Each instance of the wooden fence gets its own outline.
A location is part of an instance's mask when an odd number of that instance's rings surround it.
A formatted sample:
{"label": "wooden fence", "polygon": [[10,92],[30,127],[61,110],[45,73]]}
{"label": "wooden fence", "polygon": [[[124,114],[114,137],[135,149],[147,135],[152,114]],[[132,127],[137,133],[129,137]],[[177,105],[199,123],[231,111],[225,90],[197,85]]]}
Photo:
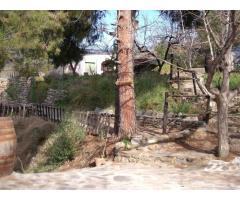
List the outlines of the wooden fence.
{"label": "wooden fence", "polygon": [[106,136],[113,133],[114,115],[112,114],[105,113],[101,113],[90,111],[84,112],[80,112],[74,111],[76,112],[73,112],[74,117],[78,120],[80,126],[83,128],[89,133],[96,135]]}
{"label": "wooden fence", "polygon": [[4,117],[5,116],[20,117],[24,117],[37,116],[42,118],[46,120],[49,120],[55,122],[59,122],[63,120],[64,116],[64,109],[63,109],[59,107],[55,107],[43,104],[14,104],[4,103],[0,103],[0,116]]}
{"label": "wooden fence", "polygon": [[193,98],[197,99],[201,98],[206,99],[206,103],[205,110],[201,110],[203,111],[200,113],[198,113],[199,121],[205,121],[207,123],[209,120],[211,112],[210,107],[210,96],[206,95],[191,95],[193,96],[187,95],[176,95],[170,94],[167,92],[165,92],[164,107],[163,120],[163,124],[162,126],[163,130],[163,134],[166,134],[167,132],[167,127],[169,123],[169,119],[168,115],[169,109],[169,97],[178,98]]}
{"label": "wooden fence", "polygon": [[[82,127],[88,132],[95,135],[106,135],[110,134],[110,135],[114,133],[114,121],[115,115],[113,114],[106,113],[102,113],[91,111],[84,112],[78,111],[80,112],[74,111],[73,114],[74,116],[78,121],[81,127]],[[143,113],[138,113],[136,116],[137,122],[137,126],[146,127],[144,126],[149,126],[158,128],[162,128],[163,114],[161,113],[156,113],[152,115],[148,115]]]}
{"label": "wooden fence", "polygon": [[[173,77],[173,69],[173,65],[170,65],[170,71],[169,78],[170,82],[174,83],[175,82],[176,82],[178,86],[178,90],[180,90],[180,86],[181,80],[183,80],[180,76],[180,72],[184,72],[189,74],[192,80],[194,95],[198,95],[197,90],[197,85],[199,86],[198,78],[197,77],[196,72],[192,70],[188,70],[180,67],[175,67],[177,66],[174,67],[177,71],[177,76],[175,77]],[[199,87],[201,91],[202,92],[203,92],[201,88]]]}

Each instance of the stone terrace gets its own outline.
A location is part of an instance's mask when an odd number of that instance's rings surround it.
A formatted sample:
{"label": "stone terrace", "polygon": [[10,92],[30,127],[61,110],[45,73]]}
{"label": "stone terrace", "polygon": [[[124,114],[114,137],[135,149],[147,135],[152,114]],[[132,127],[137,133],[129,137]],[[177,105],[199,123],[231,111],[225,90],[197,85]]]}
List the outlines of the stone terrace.
{"label": "stone terrace", "polygon": [[204,169],[179,169],[164,165],[157,167],[139,164],[125,164],[116,163],[93,168],[77,169],[64,172],[29,174],[23,174],[13,173],[12,175],[0,179],[0,189],[240,189],[240,174],[239,170],[226,172],[204,171]]}

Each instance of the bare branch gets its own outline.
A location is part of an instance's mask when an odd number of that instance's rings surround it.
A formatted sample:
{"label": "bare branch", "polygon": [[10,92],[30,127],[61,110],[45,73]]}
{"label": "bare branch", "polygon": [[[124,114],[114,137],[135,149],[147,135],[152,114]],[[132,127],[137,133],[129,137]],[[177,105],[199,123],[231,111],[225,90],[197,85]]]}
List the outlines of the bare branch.
{"label": "bare branch", "polygon": [[[205,17],[203,19],[205,30],[207,34],[207,37],[208,41],[211,54],[212,60],[214,60],[213,46],[212,45],[211,40],[207,26],[206,19]],[[205,16],[207,16],[206,15],[204,12]]]}
{"label": "bare branch", "polygon": [[206,13],[204,10],[203,13],[204,14],[203,18],[205,22],[204,22],[206,25],[206,27],[212,38],[213,38],[214,42],[219,49],[220,47],[220,41],[216,34],[216,32],[215,34],[211,27],[207,17],[206,14]]}

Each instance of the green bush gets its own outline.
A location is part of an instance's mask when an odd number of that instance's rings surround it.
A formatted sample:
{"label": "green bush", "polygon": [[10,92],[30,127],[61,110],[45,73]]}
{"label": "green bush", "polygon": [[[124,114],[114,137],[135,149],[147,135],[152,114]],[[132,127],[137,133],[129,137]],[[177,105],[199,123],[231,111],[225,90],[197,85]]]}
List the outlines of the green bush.
{"label": "green bush", "polygon": [[18,89],[16,85],[12,84],[10,84],[7,89],[6,92],[11,99],[11,100],[15,100],[19,97],[17,96],[18,94]]}
{"label": "green bush", "polygon": [[[114,107],[115,103],[115,97],[116,93],[115,86],[116,77],[114,75],[110,76],[103,75],[81,76],[77,76],[65,75],[62,77],[54,77],[48,76],[45,80],[49,88],[60,89],[66,90],[68,95],[62,100],[56,102],[56,104],[70,110],[76,109],[85,110],[93,110],[97,107],[101,108],[105,108]],[[157,72],[146,72],[135,76],[135,85],[136,103],[137,109],[162,111],[165,91],[168,89],[167,79],[167,75],[161,75]],[[35,91],[38,93],[38,90]]]}
{"label": "green bush", "polygon": [[78,150],[78,148],[83,140],[85,136],[85,132],[79,125],[77,119],[72,116],[68,116],[63,122],[59,124],[58,128],[50,135],[46,142],[42,147],[43,151],[40,151],[40,155],[37,156],[42,159],[37,161],[37,166],[33,168],[28,170],[30,172],[37,172],[52,171],[65,162],[69,160],[73,160]]}
{"label": "green bush", "polygon": [[73,138],[70,137],[66,134],[61,134],[55,141],[53,146],[50,147],[49,150],[47,163],[51,165],[57,165],[62,163],[68,160],[72,160],[74,158],[75,148]]}
{"label": "green bush", "polygon": [[[240,73],[231,73],[230,75],[230,79],[229,86],[231,90],[233,90],[239,87],[240,85]],[[218,72],[216,73],[215,74],[213,78],[213,86],[217,88],[219,88],[221,86],[222,82],[222,73]]]}
{"label": "green bush", "polygon": [[168,88],[167,80],[167,76],[161,75],[160,77],[159,73],[153,72],[147,72],[135,77],[135,85],[136,101],[136,105],[138,109],[145,110],[152,110],[161,111],[163,110],[164,96],[165,92]]}
{"label": "green bush", "polygon": [[173,103],[170,108],[170,110],[174,113],[178,114],[179,113],[190,113],[191,107],[192,104],[188,102],[176,102],[178,103]]}
{"label": "green bush", "polygon": [[47,92],[49,88],[48,84],[44,81],[40,80],[41,81],[34,81],[32,85],[31,84],[31,88],[28,96],[29,101],[35,103],[43,103],[46,98],[47,94]]}
{"label": "green bush", "polygon": [[55,133],[56,137],[54,141],[50,147],[48,148],[47,155],[48,159],[47,160],[47,164],[54,165],[58,165],[68,160],[72,160],[74,157],[75,153],[77,149],[77,144],[78,146],[79,142],[83,140],[85,136],[85,133],[83,129],[79,126],[77,120],[73,117],[71,117],[60,124]]}

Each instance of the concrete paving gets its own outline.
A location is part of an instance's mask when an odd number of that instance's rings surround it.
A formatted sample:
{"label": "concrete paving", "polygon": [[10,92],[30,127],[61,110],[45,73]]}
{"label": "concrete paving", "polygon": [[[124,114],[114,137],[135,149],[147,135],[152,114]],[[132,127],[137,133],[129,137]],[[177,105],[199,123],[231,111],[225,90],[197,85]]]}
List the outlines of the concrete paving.
{"label": "concrete paving", "polygon": [[46,189],[69,190],[73,190],[77,189],[84,190],[92,190],[99,189],[103,190],[122,189],[126,190],[139,189],[172,189],[176,190],[189,189],[240,189],[240,170],[220,171],[207,171],[203,168],[181,169],[165,165],[158,167],[140,164],[130,163],[114,163],[92,168],[77,169],[61,172],[27,174],[12,173],[14,174],[6,177],[0,178],[0,189],[38,189],[42,190]]}

